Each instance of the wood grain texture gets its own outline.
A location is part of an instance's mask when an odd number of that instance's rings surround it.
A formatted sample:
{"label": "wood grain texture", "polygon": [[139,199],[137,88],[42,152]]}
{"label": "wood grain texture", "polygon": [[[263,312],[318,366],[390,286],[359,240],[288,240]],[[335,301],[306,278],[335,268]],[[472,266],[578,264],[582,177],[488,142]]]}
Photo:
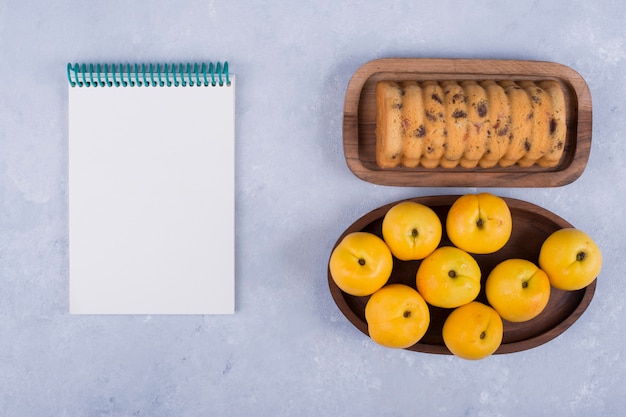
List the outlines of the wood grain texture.
{"label": "wood grain texture", "polygon": [[[594,295],[596,284],[595,279],[588,287],[577,291],[564,291],[552,288],[548,304],[542,313],[532,320],[521,323],[514,323],[503,320],[504,326],[503,342],[495,354],[511,353],[533,348],[548,342],[561,334],[571,326],[586,310]],[[573,226],[555,214],[543,208],[521,200],[504,198],[510,208],[513,219],[513,226],[511,238],[505,247],[494,254],[484,255],[473,255],[482,270],[481,291],[476,300],[488,304],[484,289],[484,284],[488,275],[498,263],[511,258],[522,258],[538,264],[539,251],[544,240],[553,232],[560,229]],[[328,270],[328,282],[331,295],[340,310],[351,323],[364,334],[368,336],[367,325],[364,315],[365,306],[369,297],[356,297],[345,293],[338,288]],[[452,310],[430,306],[431,323],[425,336],[416,344],[406,349],[412,351],[437,354],[450,354],[443,341],[442,332],[443,323]],[[336,242],[335,246],[349,233],[357,231],[365,231],[373,233],[382,238],[382,220],[386,212],[399,201],[381,207],[361,217],[343,232]],[[388,283],[402,283],[416,288],[415,277],[421,261],[400,261],[394,257],[394,267]],[[431,207],[440,218],[444,226],[448,210],[459,195],[420,197],[402,201],[415,201]],[[445,232],[445,228],[440,246],[452,245]]]}
{"label": "wood grain texture", "polygon": [[[356,71],[349,82],[345,96],[343,120],[343,143],[345,159],[350,170],[358,177],[366,181],[382,185],[452,187],[459,186],[478,187],[552,187],[566,185],[577,179],[583,172],[590,154],[592,126],[592,105],[590,91],[584,79],[574,70],[561,64],[541,61],[462,59],[387,58],[368,62]],[[374,95],[376,83],[382,80],[405,81],[442,80],[529,80],[538,81],[550,79],[558,81],[563,91],[567,107],[567,138],[562,158],[557,166],[549,168],[535,166],[524,168],[518,166],[470,169],[459,167],[448,169],[440,167],[432,169],[421,167],[412,168],[402,167],[382,169],[376,165],[375,150],[376,104]]]}

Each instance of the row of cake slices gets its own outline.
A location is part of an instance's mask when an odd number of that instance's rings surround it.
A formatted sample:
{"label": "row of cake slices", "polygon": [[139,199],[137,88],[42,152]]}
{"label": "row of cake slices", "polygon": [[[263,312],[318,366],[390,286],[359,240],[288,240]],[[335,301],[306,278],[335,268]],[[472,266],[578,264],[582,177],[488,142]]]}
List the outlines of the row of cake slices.
{"label": "row of cake slices", "polygon": [[460,166],[466,168],[491,168],[496,166],[507,167],[517,164],[522,167],[528,167],[536,164],[542,167],[556,167],[562,156],[566,139],[566,107],[564,95],[559,83],[554,80],[531,81],[491,80],[480,81],[466,80],[462,81],[379,81],[376,86],[376,163],[382,168],[404,167],[449,168]]}

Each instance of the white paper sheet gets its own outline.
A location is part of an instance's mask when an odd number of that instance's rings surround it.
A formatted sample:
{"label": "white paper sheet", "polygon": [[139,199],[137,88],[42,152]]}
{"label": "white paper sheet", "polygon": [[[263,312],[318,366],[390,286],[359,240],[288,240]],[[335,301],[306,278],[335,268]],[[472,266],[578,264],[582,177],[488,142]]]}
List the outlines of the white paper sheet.
{"label": "white paper sheet", "polygon": [[235,141],[234,126],[235,77],[231,75],[231,87],[69,87],[69,218],[70,314],[234,314],[235,273],[234,268]]}

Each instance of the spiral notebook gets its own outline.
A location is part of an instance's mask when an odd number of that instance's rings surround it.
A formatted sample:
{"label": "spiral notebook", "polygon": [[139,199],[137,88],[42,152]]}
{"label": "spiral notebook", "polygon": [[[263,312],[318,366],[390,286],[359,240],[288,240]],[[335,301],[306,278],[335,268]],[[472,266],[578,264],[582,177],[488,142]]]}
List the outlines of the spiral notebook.
{"label": "spiral notebook", "polygon": [[228,63],[106,65],[92,64],[68,64],[69,104],[69,306],[70,314],[233,314],[235,307],[234,297],[235,123],[235,76],[228,71]]}

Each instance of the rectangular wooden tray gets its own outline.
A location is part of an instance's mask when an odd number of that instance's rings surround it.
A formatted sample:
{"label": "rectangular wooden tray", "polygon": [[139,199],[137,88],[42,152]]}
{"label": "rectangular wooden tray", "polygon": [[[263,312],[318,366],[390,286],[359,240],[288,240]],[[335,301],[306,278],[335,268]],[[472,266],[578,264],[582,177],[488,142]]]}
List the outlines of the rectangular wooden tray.
{"label": "rectangular wooden tray", "polygon": [[[353,74],[346,91],[343,120],[343,143],[345,159],[351,171],[358,177],[366,181],[382,185],[436,187],[553,187],[565,185],[574,181],[582,174],[590,153],[592,127],[592,105],[590,91],[584,79],[574,70],[561,64],[541,61],[509,60],[403,58],[387,58],[371,61],[363,65]],[[561,161],[556,167],[546,168],[535,166],[524,168],[515,165],[505,168],[440,168],[428,169],[423,167],[382,169],[376,165],[375,150],[376,105],[375,98],[375,87],[378,81],[385,80],[403,81],[408,80],[486,80],[530,80],[537,81],[547,79],[557,80],[561,85],[566,102],[567,120],[567,133],[565,147]]]}

